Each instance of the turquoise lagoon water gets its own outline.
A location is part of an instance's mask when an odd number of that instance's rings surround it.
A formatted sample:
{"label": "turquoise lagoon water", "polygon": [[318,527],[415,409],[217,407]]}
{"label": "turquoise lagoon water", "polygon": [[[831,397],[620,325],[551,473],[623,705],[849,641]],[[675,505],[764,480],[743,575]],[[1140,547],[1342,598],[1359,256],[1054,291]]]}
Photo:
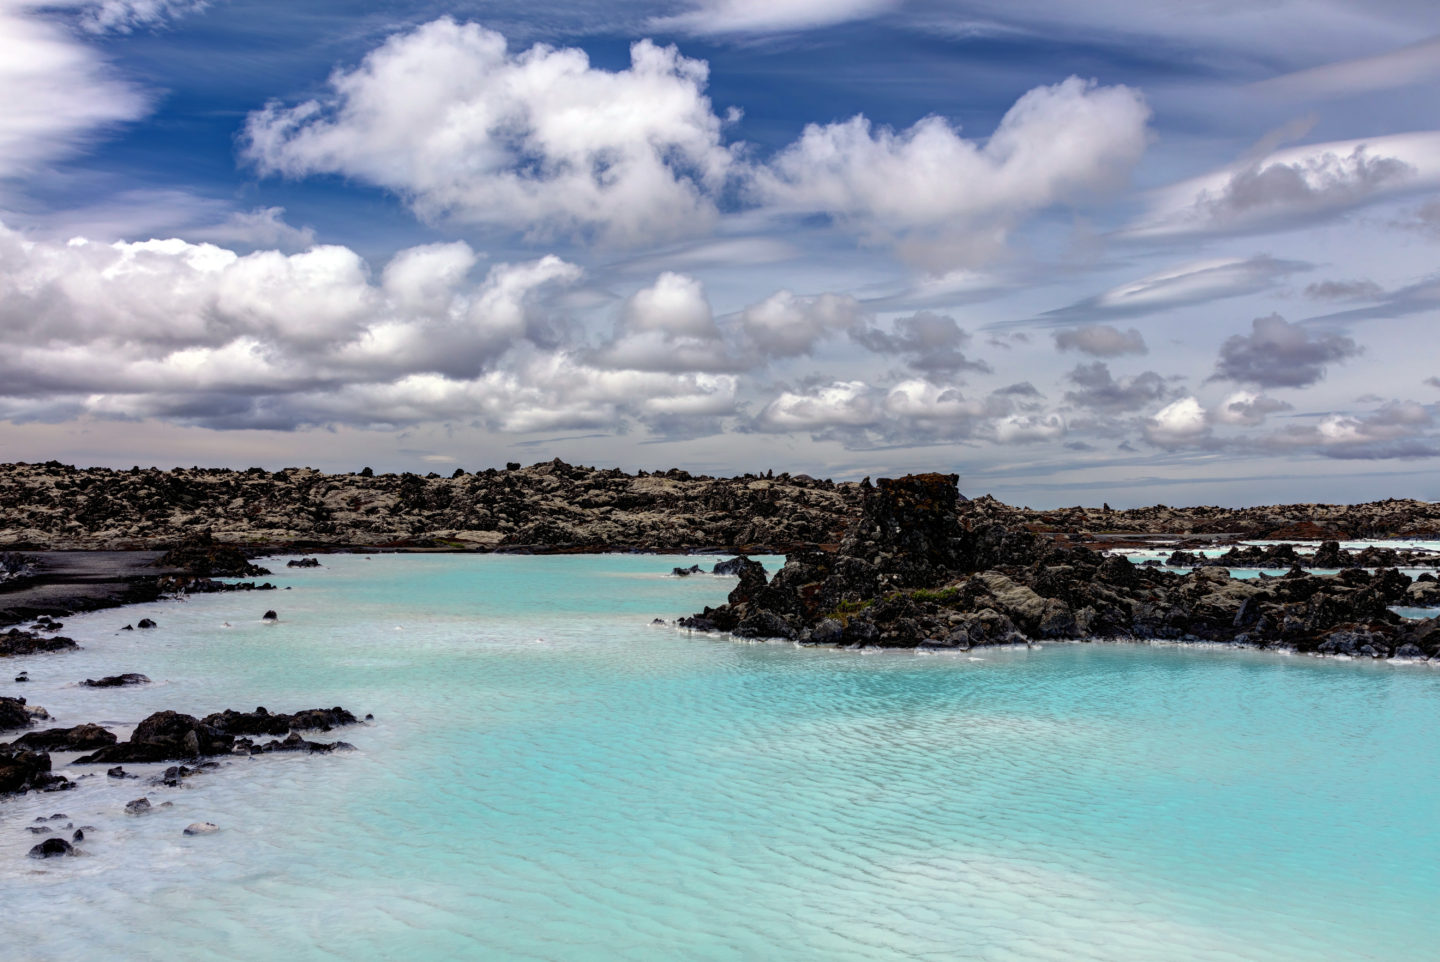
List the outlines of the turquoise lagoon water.
{"label": "turquoise lagoon water", "polygon": [[[1435,736],[1440,674],[1427,666],[1328,660],[1219,649],[1067,644],[956,655],[870,654],[743,643],[650,625],[723,599],[731,579],[664,575],[697,559],[656,557],[341,556],[312,571],[275,569],[288,592],[212,596],[72,618],[65,628],[86,650],[7,664],[0,690],[48,707],[62,725],[92,720],[131,725],[150,711],[341,705],[377,716],[370,725],[335,732],[359,750],[332,756],[240,758],[175,790],[92,776],[73,791],[0,804],[0,952],[6,960],[113,959],[955,960],[1391,960],[1435,957],[1440,887],[1440,747]],[[32,819],[62,812],[88,829],[81,859],[26,860]],[[72,683],[114,671],[144,671],[155,685],[95,692]],[[147,817],[124,816],[123,803],[144,793],[159,807]],[[187,839],[180,829],[198,819],[217,822],[220,834]],[[114,630],[147,614],[161,624],[153,633]],[[28,667],[34,682],[13,686],[11,668]],[[280,624],[259,623],[265,607],[279,609]]]}

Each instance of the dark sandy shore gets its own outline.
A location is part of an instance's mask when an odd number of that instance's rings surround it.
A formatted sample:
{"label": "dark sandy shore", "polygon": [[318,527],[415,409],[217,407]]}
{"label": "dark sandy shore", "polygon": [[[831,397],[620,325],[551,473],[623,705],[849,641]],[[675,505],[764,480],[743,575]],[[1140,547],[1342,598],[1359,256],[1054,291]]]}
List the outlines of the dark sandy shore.
{"label": "dark sandy shore", "polygon": [[58,616],[153,600],[158,596],[157,577],[174,571],[154,566],[163,551],[55,551],[23,553],[36,569],[33,575],[0,583],[0,627],[30,620],[42,615]]}

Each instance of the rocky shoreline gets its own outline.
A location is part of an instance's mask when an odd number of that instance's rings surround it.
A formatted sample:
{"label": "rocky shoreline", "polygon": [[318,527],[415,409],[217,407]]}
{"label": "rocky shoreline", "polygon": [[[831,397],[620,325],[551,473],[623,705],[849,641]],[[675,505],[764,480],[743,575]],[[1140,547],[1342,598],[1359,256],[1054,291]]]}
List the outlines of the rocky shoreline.
{"label": "rocky shoreline", "polygon": [[[1026,524],[1023,515],[959,497],[955,475],[924,474],[864,485],[861,512],[834,553],[812,550],[789,553],[785,566],[770,579],[758,563],[747,564],[726,604],[680,620],[683,628],[727,632],[741,638],[778,638],[819,645],[966,650],[979,646],[1025,644],[1048,640],[1123,640],[1220,643],[1298,652],[1380,658],[1440,659],[1440,617],[1408,622],[1390,610],[1391,606],[1440,604],[1440,583],[1428,573],[1415,580],[1392,567],[1360,568],[1362,560],[1396,563],[1403,555],[1389,548],[1371,554],[1343,552],[1334,541],[1323,545],[1311,565],[1345,569],[1334,575],[1312,575],[1296,562],[1284,576],[1237,580],[1226,568],[1206,563],[1183,574],[1092,549]],[[1237,548],[1232,559],[1298,561],[1290,551]],[[1407,562],[1434,564],[1434,557],[1410,554]],[[1177,564],[1198,562],[1198,557],[1171,557]]]}

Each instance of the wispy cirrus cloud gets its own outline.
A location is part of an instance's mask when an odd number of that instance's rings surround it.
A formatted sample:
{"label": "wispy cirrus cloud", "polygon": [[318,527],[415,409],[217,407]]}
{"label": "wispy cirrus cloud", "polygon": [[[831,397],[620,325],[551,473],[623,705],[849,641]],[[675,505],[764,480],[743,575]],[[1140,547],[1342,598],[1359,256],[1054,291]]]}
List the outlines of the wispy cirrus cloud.
{"label": "wispy cirrus cloud", "polygon": [[1141,316],[1179,307],[1244,296],[1272,289],[1293,274],[1311,270],[1313,265],[1300,261],[1277,259],[1266,254],[1246,258],[1223,258],[1185,263],[1112,288],[1102,293],[1045,313],[1035,320],[1021,323],[1048,323],[1052,325],[1083,320]]}
{"label": "wispy cirrus cloud", "polygon": [[657,31],[712,36],[780,33],[805,30],[873,17],[898,7],[901,0],[698,0],[691,9],[680,13],[650,18],[646,26]]}

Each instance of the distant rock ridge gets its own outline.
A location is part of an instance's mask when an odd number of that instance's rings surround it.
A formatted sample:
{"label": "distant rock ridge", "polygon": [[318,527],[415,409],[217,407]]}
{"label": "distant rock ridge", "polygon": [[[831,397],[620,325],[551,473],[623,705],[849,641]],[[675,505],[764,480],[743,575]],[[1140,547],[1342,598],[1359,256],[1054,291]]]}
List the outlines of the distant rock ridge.
{"label": "distant rock ridge", "polygon": [[262,548],[293,547],[309,552],[352,547],[411,549],[584,551],[591,550],[790,549],[803,544],[835,544],[858,506],[860,487],[784,473],[721,478],[697,476],[681,470],[636,474],[572,465],[557,459],[523,468],[437,475],[326,474],[308,468],[279,471],[211,469],[78,469],[57,463],[0,465],[0,549],[169,549],[203,531],[212,541],[186,544],[169,562],[200,576],[250,575],[223,553],[237,545],[251,555]]}
{"label": "distant rock ridge", "polygon": [[1327,654],[1421,658],[1440,657],[1440,619],[1407,622],[1388,609],[1434,595],[1433,582],[1416,582],[1391,567],[1372,572],[1354,566],[1332,576],[1314,576],[1296,567],[1281,578],[1233,579],[1225,568],[1201,567],[1184,575],[1058,541],[1030,529],[1022,512],[1007,512],[983,500],[961,501],[952,475],[923,474],[882,481],[864,491],[861,511],[834,554],[806,550],[790,554],[784,567],[767,583],[762,572],[745,571],[726,604],[680,621],[686,628],[729,631],[740,637],[791,639],[806,643],[890,647],[968,648],[998,644],[1023,644],[1046,639],[1124,639],[1227,643]]}

